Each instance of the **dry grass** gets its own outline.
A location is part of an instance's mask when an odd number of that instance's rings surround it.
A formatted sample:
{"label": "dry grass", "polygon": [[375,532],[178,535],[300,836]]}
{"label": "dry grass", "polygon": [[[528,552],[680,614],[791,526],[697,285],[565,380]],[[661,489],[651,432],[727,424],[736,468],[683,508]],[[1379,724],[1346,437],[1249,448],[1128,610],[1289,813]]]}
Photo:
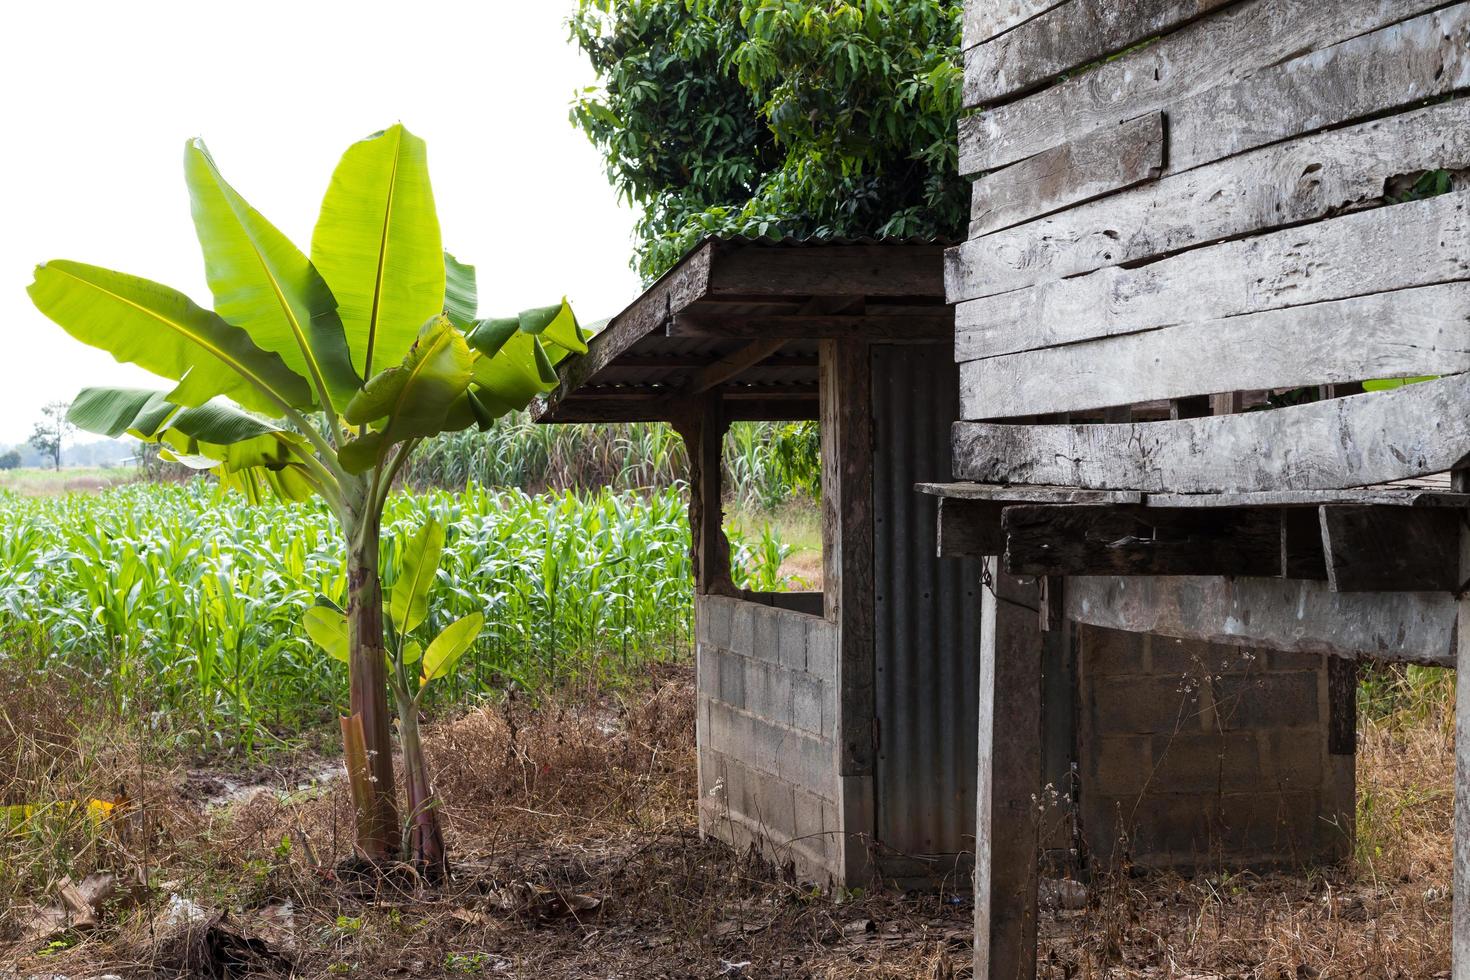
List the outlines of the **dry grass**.
{"label": "dry grass", "polygon": [[1046,912],[1042,924],[1042,976],[1080,980],[1138,978],[1241,978],[1245,980],[1302,980],[1306,978],[1378,978],[1385,980],[1431,980],[1450,976],[1453,795],[1453,677],[1444,674],[1425,686],[1406,705],[1360,722],[1357,773],[1358,785],[1357,856],[1350,867],[1316,869],[1297,875],[1214,874],[1185,879],[1177,876],[1115,877],[1096,883],[1086,912]]}
{"label": "dry grass", "polygon": [[[127,790],[133,813],[98,830],[87,825],[2,843],[0,913],[0,975],[144,976],[383,976],[944,978],[968,971],[969,905],[937,897],[874,893],[842,901],[698,835],[694,820],[693,697],[687,668],[665,668],[618,697],[581,691],[533,705],[518,699],[484,707],[431,727],[429,748],[438,773],[456,872],[448,887],[429,892],[405,875],[391,887],[353,877],[347,864],[350,810],[340,783],[297,785],[321,760],[292,760],[272,776],[277,786],[226,808],[204,810],[197,801],[200,780],[149,745],[145,733],[93,712],[85,684],[54,679],[17,688],[0,710],[0,802]],[[1124,877],[1094,884],[1088,910],[1044,912],[1041,976],[1058,978],[1205,977],[1297,980],[1308,977],[1433,978],[1448,971],[1451,730],[1443,706],[1419,716],[1364,723],[1360,760],[1362,846],[1356,867],[1294,876]],[[13,941],[24,904],[49,900],[61,875],[76,877],[98,867],[112,870],[127,885],[95,932],[65,934],[56,947]],[[173,895],[228,915],[182,931],[163,924]],[[239,936],[268,939],[279,959]]]}

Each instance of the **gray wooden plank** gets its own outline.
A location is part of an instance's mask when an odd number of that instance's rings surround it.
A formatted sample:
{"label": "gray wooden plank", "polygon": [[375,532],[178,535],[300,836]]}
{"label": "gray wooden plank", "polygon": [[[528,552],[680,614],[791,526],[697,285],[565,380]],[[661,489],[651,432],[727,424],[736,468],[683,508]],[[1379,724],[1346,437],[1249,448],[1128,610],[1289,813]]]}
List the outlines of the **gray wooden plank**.
{"label": "gray wooden plank", "polygon": [[1070,412],[1223,391],[1301,387],[1372,379],[1450,375],[1470,371],[1470,282],[1456,282],[1185,324],[971,361],[960,365],[961,418],[984,419]]}
{"label": "gray wooden plank", "polygon": [[1001,520],[1005,536],[1004,570],[1012,574],[1042,576],[1117,575],[1200,575],[1275,576],[1281,571],[1281,525],[1278,511],[1266,509],[1223,510],[1139,508],[1110,505],[1021,505],[1004,507]]}
{"label": "gray wooden plank", "polygon": [[1351,488],[1445,471],[1470,453],[1470,375],[1458,375],[1396,389],[1265,411],[1173,421],[1082,425],[1029,425],[957,422],[953,428],[955,476],[987,483],[1065,484],[1088,489],[1135,489],[1150,492],[1215,492]]}
{"label": "gray wooden plank", "polygon": [[1362,2],[1305,5],[1298,0],[1258,0],[1233,6],[1176,31],[1152,45],[1097,67],[1034,95],[964,119],[960,124],[960,173],[975,174],[992,170],[1062,143],[1096,127],[1164,108],[1206,90],[1221,86],[1313,50],[1324,48],[1435,8],[1436,0],[1366,0]]}
{"label": "gray wooden plank", "polygon": [[1094,626],[1249,647],[1451,667],[1456,662],[1456,601],[1448,593],[1335,593],[1320,581],[1248,578],[1168,577],[1077,577],[1068,580],[1063,602],[1069,619]]}
{"label": "gray wooden plank", "polygon": [[1354,213],[1317,223],[1189,251],[1136,268],[1109,267],[1087,275],[975,300],[956,308],[956,359],[962,361],[1155,328],[1470,278],[1470,190],[1419,201]]}
{"label": "gray wooden plank", "polygon": [[977,106],[1040,87],[1063,73],[1170,30],[1228,4],[1235,0],[1074,0],[1068,5],[1041,15],[992,40],[966,51],[964,96],[966,106]]}
{"label": "gray wooden plank", "polygon": [[1030,980],[1036,973],[1037,898],[1037,855],[1041,819],[1034,801],[1041,788],[1042,755],[1041,740],[1042,663],[1046,640],[1037,618],[1038,584],[1001,573],[998,557],[986,560],[986,588],[982,603],[978,712],[978,745],[974,907],[975,940],[973,976],[985,980]]}
{"label": "gray wooden plank", "polygon": [[1048,11],[1065,4],[1069,0],[971,0],[965,4],[963,31],[963,45],[967,49],[992,39]]}
{"label": "gray wooden plank", "polygon": [[[953,330],[953,313],[947,307],[915,307],[916,312],[906,315],[877,315],[855,314],[770,316],[709,315],[691,311],[676,315],[668,323],[665,334],[670,337],[722,340],[748,339],[757,341],[774,338],[801,339],[840,339],[851,342],[874,340],[948,340]],[[937,270],[938,256],[931,260]]]}
{"label": "gray wooden plank", "polygon": [[1048,150],[980,179],[973,184],[970,233],[973,238],[1158,178],[1164,163],[1164,136],[1163,113],[1153,112],[1117,126],[1101,127],[1079,139]]}
{"label": "gray wooden plank", "polygon": [[1071,487],[999,485],[969,482],[957,483],[920,483],[915,485],[916,491],[945,498],[1003,503],[1040,503],[1073,504],[1098,503],[1137,504],[1145,498],[1137,491],[1083,490]]}
{"label": "gray wooden plank", "polygon": [[1384,487],[1334,490],[1294,490],[1212,493],[1171,493],[1149,494],[1144,499],[1145,505],[1170,508],[1265,507],[1314,508],[1326,504],[1348,504],[1382,506],[1460,508],[1470,507],[1470,495],[1446,490]]}
{"label": "gray wooden plank", "polygon": [[1348,505],[1324,505],[1320,509],[1321,534],[1329,586],[1334,592],[1454,591],[1460,583],[1458,564],[1458,533],[1463,520],[1462,513],[1444,508],[1367,507]]}
{"label": "gray wooden plank", "polygon": [[1166,254],[1210,242],[1306,221],[1381,198],[1388,180],[1425,170],[1470,168],[1470,99],[1461,98],[1256,150],[1151,183],[971,241],[946,253],[947,292],[952,301],[972,299]]}
{"label": "gray wooden plank", "polygon": [[1289,137],[1457,91],[1470,85],[1470,4],[1458,4],[1335,45],[1263,70],[1230,85],[1212,87],[1170,107],[1170,167],[1177,172]]}

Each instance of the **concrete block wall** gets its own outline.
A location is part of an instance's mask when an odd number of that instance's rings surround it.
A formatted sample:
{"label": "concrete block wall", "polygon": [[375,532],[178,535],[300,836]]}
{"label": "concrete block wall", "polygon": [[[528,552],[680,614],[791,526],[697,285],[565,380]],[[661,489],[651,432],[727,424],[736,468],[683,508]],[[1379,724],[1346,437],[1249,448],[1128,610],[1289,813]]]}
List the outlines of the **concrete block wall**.
{"label": "concrete block wall", "polygon": [[1328,662],[1324,656],[1241,648],[1078,626],[1079,828],[1095,866],[1107,867],[1124,854],[1137,866],[1186,870],[1212,866],[1249,867],[1298,866],[1337,861],[1351,853],[1355,807],[1354,759],[1350,746],[1334,744]]}
{"label": "concrete block wall", "polygon": [[837,748],[837,626],[819,615],[735,598],[701,594],[696,601],[700,822],[702,831],[744,848],[753,844],[777,864],[793,863],[801,877],[822,882],[838,875],[840,794]]}

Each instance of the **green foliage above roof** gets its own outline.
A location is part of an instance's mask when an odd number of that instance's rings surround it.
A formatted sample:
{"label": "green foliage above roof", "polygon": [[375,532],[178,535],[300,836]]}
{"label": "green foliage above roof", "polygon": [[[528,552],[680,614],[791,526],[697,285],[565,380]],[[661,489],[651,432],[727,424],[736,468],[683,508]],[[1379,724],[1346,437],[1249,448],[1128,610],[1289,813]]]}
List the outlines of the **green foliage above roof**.
{"label": "green foliage above roof", "polygon": [[603,84],[580,94],[571,116],[606,156],[609,178],[641,210],[635,266],[649,281],[665,271],[696,242],[707,235],[960,237],[966,219],[967,184],[957,178],[956,126],[962,107],[960,43],[963,2],[956,0],[581,0],[571,22],[572,37],[588,55]]}

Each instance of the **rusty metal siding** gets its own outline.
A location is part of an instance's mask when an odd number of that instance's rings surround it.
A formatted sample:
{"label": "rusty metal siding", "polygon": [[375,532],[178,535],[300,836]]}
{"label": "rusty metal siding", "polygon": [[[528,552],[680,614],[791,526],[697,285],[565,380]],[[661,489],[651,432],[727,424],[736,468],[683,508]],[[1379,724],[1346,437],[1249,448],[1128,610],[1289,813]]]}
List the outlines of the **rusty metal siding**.
{"label": "rusty metal siding", "polygon": [[942,344],[890,345],[872,347],[872,393],[874,421],[875,688],[879,743],[876,774],[877,836],[883,848],[905,855],[953,855],[972,852],[974,833],[981,562],[936,558],[937,500],[913,491],[914,483],[951,479],[949,432],[958,410],[958,378],[950,347]]}

